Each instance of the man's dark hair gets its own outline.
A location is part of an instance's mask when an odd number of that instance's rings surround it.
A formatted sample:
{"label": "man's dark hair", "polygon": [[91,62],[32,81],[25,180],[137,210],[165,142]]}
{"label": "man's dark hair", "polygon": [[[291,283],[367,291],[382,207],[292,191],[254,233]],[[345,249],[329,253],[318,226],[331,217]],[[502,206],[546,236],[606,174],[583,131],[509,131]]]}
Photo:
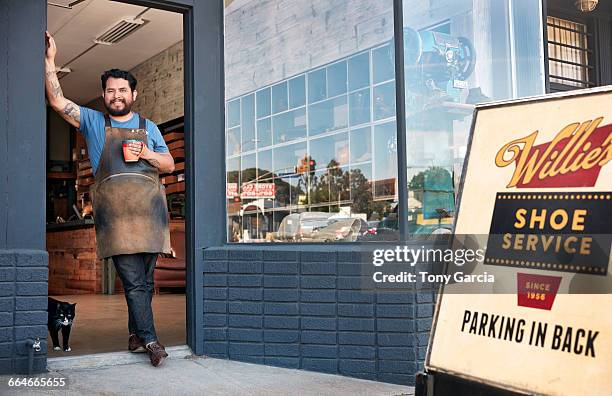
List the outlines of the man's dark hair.
{"label": "man's dark hair", "polygon": [[137,81],[135,77],[129,72],[118,69],[111,69],[104,72],[101,77],[103,91],[106,89],[106,85],[108,78],[112,77],[115,78],[119,78],[127,80],[132,91],[136,90]]}

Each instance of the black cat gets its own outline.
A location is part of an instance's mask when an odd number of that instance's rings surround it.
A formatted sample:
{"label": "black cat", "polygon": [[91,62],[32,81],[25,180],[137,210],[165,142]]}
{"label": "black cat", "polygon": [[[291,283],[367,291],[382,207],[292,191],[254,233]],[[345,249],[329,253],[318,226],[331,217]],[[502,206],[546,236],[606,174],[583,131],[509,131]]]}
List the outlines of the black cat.
{"label": "black cat", "polygon": [[76,303],[72,304],[54,299],[49,297],[48,300],[48,328],[53,344],[53,349],[57,351],[61,350],[58,335],[61,328],[63,341],[63,350],[67,352],[71,350],[68,343],[72,324],[75,317],[75,309]]}

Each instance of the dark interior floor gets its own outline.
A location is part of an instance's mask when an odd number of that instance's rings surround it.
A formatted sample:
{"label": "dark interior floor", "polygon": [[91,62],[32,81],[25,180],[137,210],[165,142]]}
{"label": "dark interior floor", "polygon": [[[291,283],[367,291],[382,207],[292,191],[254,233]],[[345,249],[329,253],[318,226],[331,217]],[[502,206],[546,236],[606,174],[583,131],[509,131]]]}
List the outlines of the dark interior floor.
{"label": "dark interior floor", "polygon": [[[48,334],[48,357],[71,356],[107,352],[113,352],[127,350],[128,335],[127,324],[128,319],[126,302],[123,294],[111,295],[99,295],[74,295],[50,296],[56,299],[72,303],[77,303],[75,319],[73,324],[69,343],[72,351],[68,352],[58,351],[53,351],[52,342]],[[160,294],[154,295],[152,304],[154,313],[156,331],[160,342],[166,346],[186,345],[186,327],[185,294]],[[59,337],[61,342],[61,332]]]}

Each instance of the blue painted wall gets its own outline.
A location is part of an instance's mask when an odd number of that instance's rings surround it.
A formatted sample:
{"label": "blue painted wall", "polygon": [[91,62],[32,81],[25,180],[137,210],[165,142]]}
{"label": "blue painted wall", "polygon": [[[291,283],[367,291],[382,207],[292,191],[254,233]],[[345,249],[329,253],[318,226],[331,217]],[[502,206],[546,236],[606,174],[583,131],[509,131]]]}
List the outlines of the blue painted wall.
{"label": "blue painted wall", "polygon": [[39,0],[24,0],[20,1],[0,0],[0,101],[0,374],[13,373],[24,373],[28,367],[26,340],[40,337],[42,352],[35,354],[34,371],[43,371],[46,366],[46,345],[48,256],[45,250],[45,197],[46,137],[44,95],[44,68],[43,63],[44,45],[43,34],[46,23],[46,3]]}
{"label": "blue painted wall", "polygon": [[270,250],[253,246],[252,249],[212,248],[203,250],[204,268],[203,280],[204,286],[203,350],[206,356],[338,374],[367,379],[404,384],[414,384],[414,374],[423,365],[434,306],[433,293],[362,290],[361,280],[360,253],[345,251],[330,251],[330,247],[320,247],[318,251]]}

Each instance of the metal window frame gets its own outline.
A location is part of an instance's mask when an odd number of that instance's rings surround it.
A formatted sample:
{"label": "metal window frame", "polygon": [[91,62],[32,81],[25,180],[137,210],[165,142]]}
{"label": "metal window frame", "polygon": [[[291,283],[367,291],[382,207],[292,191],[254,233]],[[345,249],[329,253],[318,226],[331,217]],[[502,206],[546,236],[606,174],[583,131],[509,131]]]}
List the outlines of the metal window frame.
{"label": "metal window frame", "polygon": [[[583,16],[577,13],[572,13],[567,9],[560,9],[549,7],[549,0],[542,0],[542,29],[543,39],[546,94],[557,92],[593,88],[601,85],[600,70],[599,61],[597,56],[599,51],[600,41],[599,35],[595,27],[595,23],[587,16]],[[550,62],[556,60],[551,58],[548,49],[548,16],[556,18],[563,19],[585,25],[587,30],[585,36],[587,40],[587,48],[580,50],[585,50],[587,57],[587,65],[579,65],[587,68],[587,81],[573,80],[569,78],[560,76],[552,75],[550,71]],[[551,81],[552,78],[560,78],[564,80],[581,83],[585,83],[587,87],[579,87]],[[567,30],[574,31],[574,30],[563,28]],[[582,32],[575,31],[578,33],[583,34]],[[558,42],[554,44],[560,45]]]}

